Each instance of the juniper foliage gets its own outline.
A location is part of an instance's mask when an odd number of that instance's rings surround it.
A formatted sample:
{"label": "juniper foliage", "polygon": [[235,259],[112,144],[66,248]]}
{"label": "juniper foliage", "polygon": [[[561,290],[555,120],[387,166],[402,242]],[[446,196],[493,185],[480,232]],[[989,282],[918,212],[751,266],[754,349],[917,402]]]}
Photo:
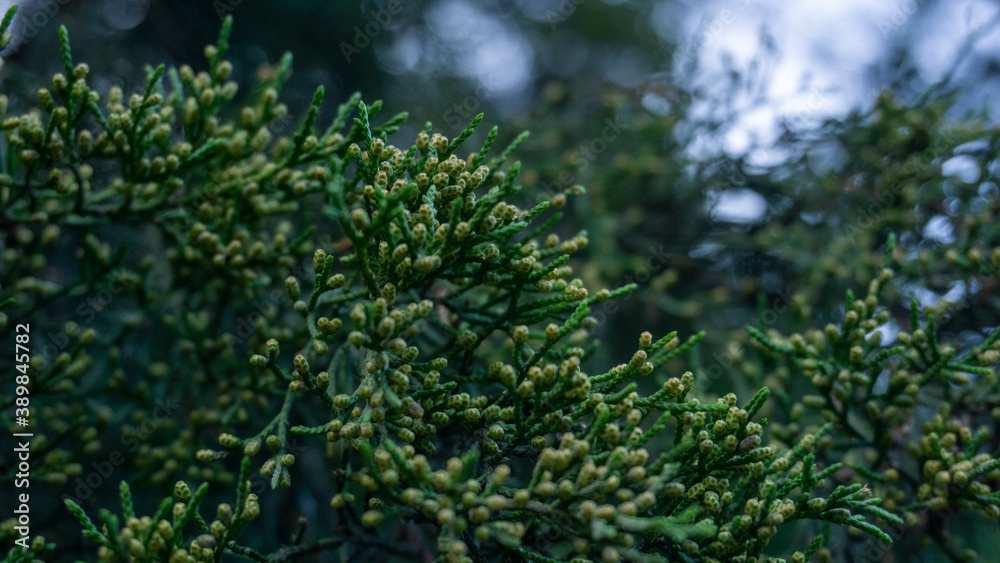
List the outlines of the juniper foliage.
{"label": "juniper foliage", "polygon": [[[963,353],[940,340],[935,316],[913,307],[911,332],[894,347],[881,346],[873,330],[888,320],[880,299],[907,262],[891,238],[864,300],[847,293],[846,313],[823,330],[787,335],[750,329],[760,354],[744,360],[777,377],[741,399],[729,392],[714,400],[694,391],[699,370],[679,370],[705,334],[641,334],[626,361],[607,370],[593,366],[595,306],[635,290],[635,285],[594,291],[575,275],[570,258],[590,242],[586,231],[562,240],[553,230],[566,203],[584,191],[575,185],[524,209],[515,205],[520,164],[509,160],[527,135],[496,152],[497,128],[490,130],[482,147],[468,148],[483,115],[452,140],[426,125],[410,147],[389,144],[406,114],[380,120],[381,104],[347,99],[329,123],[320,123],[321,88],[292,136],[274,138],[268,126],[288,113],[278,98],[292,62],[286,55],[249,97],[240,98],[226,56],[232,19],[225,20],[217,43],[206,48],[207,69],[150,67],[145,87],[130,97],[116,87],[105,95],[89,88],[87,65],[73,63],[66,29],[60,30],[64,68],[30,105],[10,92],[1,105],[29,106],[4,118],[1,203],[6,246],[0,286],[0,334],[7,337],[17,321],[65,335],[65,344],[31,359],[36,451],[46,462],[31,473],[36,482],[60,492],[117,433],[137,446],[125,463],[114,511],[104,499],[65,498],[66,508],[101,561],[217,561],[233,556],[256,561],[283,561],[336,551],[377,560],[510,561],[687,561],[828,560],[835,531],[848,527],[889,543],[885,528],[970,507],[995,519],[999,500],[990,487],[1000,466],[985,430],[970,431],[949,409],[975,395],[973,384],[995,386],[996,336]],[[838,454],[846,437],[888,451],[931,387],[945,396],[911,455],[923,468],[883,470],[890,459]],[[335,490],[317,523],[302,520],[280,548],[254,537],[263,529],[280,529],[279,488],[311,494],[319,480]],[[105,294],[109,301],[89,301],[85,313],[102,322],[67,322],[58,305],[73,296]],[[23,562],[60,555],[64,548],[36,536],[29,550],[14,547],[7,560]],[[790,553],[775,553],[771,541],[783,526],[808,533]],[[77,275],[49,279],[51,260],[73,260]],[[797,403],[791,373],[800,371],[816,390]],[[826,422],[794,426],[804,415],[802,405],[820,411]],[[162,417],[154,413],[160,396],[180,401]],[[775,432],[762,412],[775,412],[784,424]],[[14,537],[10,520],[0,533]]]}
{"label": "juniper foliage", "polygon": [[[680,150],[699,135],[710,135],[715,123],[693,136],[682,105],[665,118],[638,114],[622,96],[610,97],[605,115],[631,116],[629,133],[615,143],[612,166],[582,169],[577,176],[588,184],[589,208],[578,207],[575,221],[611,234],[618,240],[592,245],[581,278],[620,284],[626,272],[644,272],[649,285],[623,306],[621,315],[642,317],[647,326],[684,326],[709,331],[686,366],[695,372],[700,394],[769,386],[772,400],[761,411],[769,420],[764,441],[789,445],[827,421],[835,425],[834,439],[817,454],[823,464],[845,462],[837,478],[871,486],[886,508],[907,520],[905,524],[885,526],[894,543],[843,537],[829,546],[835,560],[917,559],[962,561],[987,548],[996,532],[996,512],[989,498],[1000,475],[983,464],[978,484],[955,486],[951,476],[996,456],[996,327],[1000,314],[994,292],[1000,259],[995,232],[997,133],[980,115],[961,115],[946,84],[938,84],[909,101],[883,92],[870,108],[818,125],[789,124],[778,145],[766,149],[790,154],[790,160],[766,168],[747,157],[694,159]],[[744,221],[730,221],[712,212],[721,195],[754,193],[766,206],[760,217]],[[542,114],[531,118],[572,138],[586,138],[596,133]],[[659,268],[649,271],[647,249],[656,249]],[[666,154],[650,148],[662,145],[677,149]],[[672,178],[669,191],[661,189],[663,176]],[[543,188],[558,176],[542,174]]]}

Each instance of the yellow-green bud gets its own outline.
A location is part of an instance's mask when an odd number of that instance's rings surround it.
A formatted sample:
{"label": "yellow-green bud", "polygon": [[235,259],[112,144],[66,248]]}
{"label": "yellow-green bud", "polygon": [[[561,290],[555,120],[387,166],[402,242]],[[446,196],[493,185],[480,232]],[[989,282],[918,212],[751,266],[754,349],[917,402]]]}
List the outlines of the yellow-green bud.
{"label": "yellow-green bud", "polygon": [[186,483],[182,481],[175,482],[174,491],[174,497],[182,501],[187,502],[191,497],[191,492],[189,487]]}

